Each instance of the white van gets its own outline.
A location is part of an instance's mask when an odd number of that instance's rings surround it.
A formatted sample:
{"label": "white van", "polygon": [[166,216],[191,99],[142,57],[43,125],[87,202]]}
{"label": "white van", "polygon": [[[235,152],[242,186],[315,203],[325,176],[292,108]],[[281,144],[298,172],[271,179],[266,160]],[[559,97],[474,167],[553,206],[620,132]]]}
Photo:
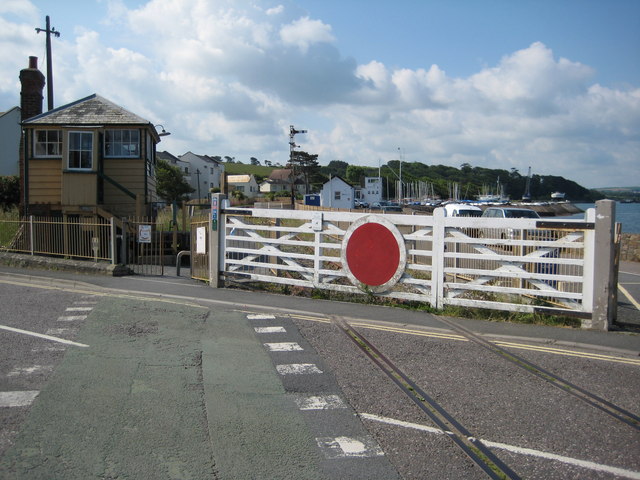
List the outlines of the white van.
{"label": "white van", "polygon": [[478,217],[482,216],[482,209],[478,207],[471,205],[459,203],[453,203],[444,205],[445,212],[445,216],[450,217]]}

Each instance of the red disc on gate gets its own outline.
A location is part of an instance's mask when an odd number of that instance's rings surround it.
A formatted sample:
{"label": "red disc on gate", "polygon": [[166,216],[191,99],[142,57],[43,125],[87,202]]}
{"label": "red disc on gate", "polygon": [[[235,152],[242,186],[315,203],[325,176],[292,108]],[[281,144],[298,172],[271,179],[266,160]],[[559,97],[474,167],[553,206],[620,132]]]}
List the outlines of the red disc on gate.
{"label": "red disc on gate", "polygon": [[406,264],[406,255],[402,238],[396,227],[385,220],[373,217],[364,217],[353,223],[348,230],[343,241],[343,264],[348,275],[355,284],[370,287],[372,291],[378,292],[386,290],[395,284],[401,275]]}

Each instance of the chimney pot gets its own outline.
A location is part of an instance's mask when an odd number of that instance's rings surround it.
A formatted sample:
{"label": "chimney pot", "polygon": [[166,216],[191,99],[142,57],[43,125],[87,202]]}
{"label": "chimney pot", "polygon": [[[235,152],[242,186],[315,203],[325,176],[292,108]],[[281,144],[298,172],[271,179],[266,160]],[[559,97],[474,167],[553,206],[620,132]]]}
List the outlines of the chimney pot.
{"label": "chimney pot", "polygon": [[38,67],[37,65],[38,57],[32,56],[30,56],[29,59],[29,69],[37,69]]}

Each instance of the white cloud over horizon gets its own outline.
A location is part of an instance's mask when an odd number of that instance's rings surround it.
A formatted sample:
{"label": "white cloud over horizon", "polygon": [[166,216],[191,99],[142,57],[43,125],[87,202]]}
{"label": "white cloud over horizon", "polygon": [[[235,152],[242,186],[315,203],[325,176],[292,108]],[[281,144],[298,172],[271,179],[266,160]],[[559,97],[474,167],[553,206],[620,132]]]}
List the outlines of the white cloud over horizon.
{"label": "white cloud over horizon", "polygon": [[[247,163],[250,157],[284,163],[288,154],[288,125],[310,130],[298,139],[302,149],[319,155],[323,165],[336,158],[353,164],[374,166],[398,158],[398,147],[402,148],[404,160],[459,167],[462,163],[491,168],[516,168],[524,174],[529,165],[536,174],[564,176],[587,187],[640,185],[638,158],[640,151],[640,85],[616,88],[593,83],[594,67],[556,56],[550,47],[538,41],[505,55],[497,64],[485,66],[466,78],[449,77],[444,67],[434,64],[415,69],[388,65],[376,60],[363,64],[341,53],[340,42],[327,22],[312,17],[289,2],[207,0],[151,0],[135,10],[116,0],[107,2],[109,24],[118,25],[117,44],[89,24],[54,40],[56,105],[70,102],[96,92],[172,132],[158,147],[177,155],[190,151],[215,155],[228,155]],[[43,39],[32,33],[37,10],[29,1],[12,0],[0,8],[0,111],[19,104],[18,71],[26,66],[28,55],[38,55],[44,72]]]}

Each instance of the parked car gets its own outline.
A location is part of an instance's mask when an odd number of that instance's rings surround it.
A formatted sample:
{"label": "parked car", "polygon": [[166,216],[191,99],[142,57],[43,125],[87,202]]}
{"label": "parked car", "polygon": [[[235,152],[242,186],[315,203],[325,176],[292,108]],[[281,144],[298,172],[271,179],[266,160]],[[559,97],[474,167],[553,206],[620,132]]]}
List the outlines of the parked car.
{"label": "parked car", "polygon": [[490,207],[483,212],[482,217],[497,218],[541,218],[536,211],[530,209],[510,207]]}
{"label": "parked car", "polygon": [[356,199],[354,202],[355,209],[356,208],[369,208],[369,203],[365,201]]}
{"label": "parked car", "polygon": [[[540,218],[539,214],[533,210],[524,208],[506,207],[489,207],[483,212],[482,217],[487,218],[513,219],[518,218],[531,218],[535,219]],[[535,235],[536,230],[528,231],[521,231],[521,234],[512,228],[492,228],[479,232],[481,237],[490,238],[496,238],[513,240],[522,235],[522,239]],[[511,250],[511,247],[505,246],[506,249]]]}
{"label": "parked car", "polygon": [[445,216],[450,217],[479,217],[483,215],[482,209],[478,207],[471,205],[459,203],[452,203],[444,205],[445,212]]}
{"label": "parked car", "polygon": [[402,206],[396,202],[382,201],[380,202],[375,202],[372,204],[372,208],[381,210],[384,212],[402,212]]}

